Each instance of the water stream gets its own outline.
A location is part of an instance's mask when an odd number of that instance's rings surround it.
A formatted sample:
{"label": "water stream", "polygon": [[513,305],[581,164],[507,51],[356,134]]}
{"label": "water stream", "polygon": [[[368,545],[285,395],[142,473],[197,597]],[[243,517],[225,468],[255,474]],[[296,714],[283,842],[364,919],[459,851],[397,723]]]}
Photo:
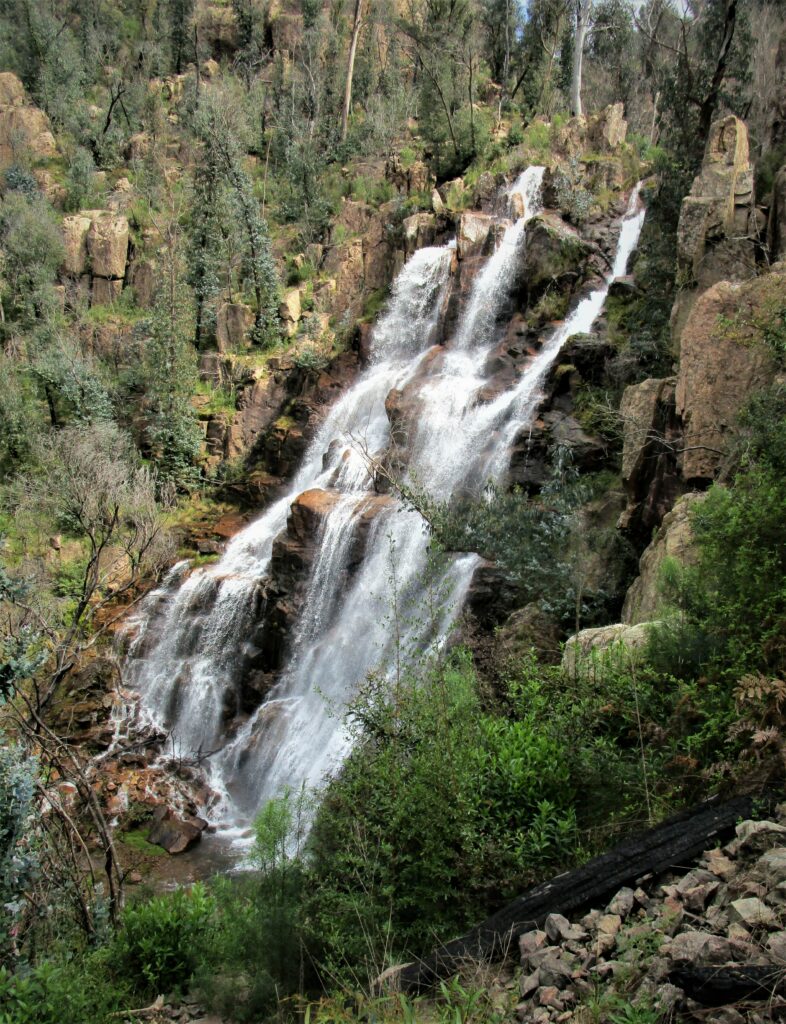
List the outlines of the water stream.
{"label": "water stream", "polygon": [[[456,556],[437,580],[430,579],[428,538],[418,515],[388,496],[376,496],[368,457],[381,455],[393,442],[385,401],[394,389],[405,396],[404,474],[440,498],[505,478],[512,442],[532,417],[543,378],[568,337],[590,329],[603,307],[611,280],[625,273],[645,216],[635,189],[622,225],[614,266],[608,277],[546,340],[518,380],[490,400],[480,400],[490,354],[500,339],[529,219],[539,211],[543,168],[531,167],[507,191],[523,197],[525,214],[506,228],[500,243],[476,276],[453,339],[435,351],[434,344],[451,281],[454,246],[422,248],[409,259],[394,284],[388,308],[373,330],[371,364],[330,410],[286,495],[233,539],[218,563],[187,574],[185,565],[176,566],[142,608],[128,662],[132,683],[140,694],[143,715],[158,727],[170,731],[176,748],[186,756],[203,756],[210,783],[219,798],[208,814],[225,827],[242,827],[265,801],[287,787],[318,786],[345,756],[350,742],[340,712],[370,670],[391,668],[401,651],[422,651],[446,638],[468,591],[477,562],[475,555]],[[303,491],[319,488],[330,494],[306,591],[284,670],[260,707],[238,728],[227,730],[226,721],[254,653],[250,639],[265,603],[263,582],[269,571],[274,540],[285,527],[291,504]]]}

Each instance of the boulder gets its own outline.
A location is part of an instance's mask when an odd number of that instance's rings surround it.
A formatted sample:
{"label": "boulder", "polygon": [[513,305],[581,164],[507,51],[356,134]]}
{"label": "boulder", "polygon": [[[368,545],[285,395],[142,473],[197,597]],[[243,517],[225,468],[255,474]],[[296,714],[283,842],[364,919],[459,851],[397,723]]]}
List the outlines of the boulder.
{"label": "boulder", "polygon": [[589,251],[588,247],[574,228],[565,223],[558,214],[544,211],[531,219],[527,229],[527,244],[521,250],[522,256],[519,272],[521,280],[525,283],[531,298],[546,286],[569,276],[572,284],[579,278],[581,269]]}
{"label": "boulder", "polygon": [[404,239],[406,254],[410,255],[416,250],[434,243],[436,232],[436,218],[434,214],[426,212],[418,212],[403,220]]}
{"label": "boulder", "polygon": [[539,659],[551,663],[557,663],[560,659],[561,630],[558,623],[535,603],[531,603],[522,608],[514,611],[500,627],[495,638],[496,653],[504,659],[509,658],[514,662],[519,662],[533,649],[537,652]]}
{"label": "boulder", "polygon": [[666,514],[656,537],[644,551],[639,562],[639,575],[628,590],[622,612],[622,622],[631,625],[654,620],[660,604],[659,582],[661,566],[667,557],[675,559],[685,566],[695,564],[698,554],[693,538],[691,526],[691,514],[694,507],[705,499],[706,495],[698,492],[691,492],[680,497],[670,512]]}
{"label": "boulder", "polygon": [[648,542],[652,533],[684,488],[678,465],[678,452],[683,446],[681,425],[676,414],[675,398],[676,378],[654,379],[626,387],[620,407],[623,430],[622,478],[627,496],[627,505],[618,525],[643,546]]}
{"label": "boulder", "polygon": [[678,227],[678,264],[685,282],[703,289],[721,280],[743,280],[755,275],[754,243],[749,235],[749,224],[754,210],[753,171],[750,163],[747,128],[739,118],[731,115],[714,122],[708,138],[701,170],[694,180],[689,195],[683,200]]}
{"label": "boulder", "polygon": [[457,251],[459,259],[467,259],[468,257],[481,255],[485,250],[494,221],[492,215],[468,211],[460,215],[457,234]]}
{"label": "boulder", "polygon": [[761,323],[772,301],[777,300],[786,285],[786,273],[773,272],[743,285],[720,281],[698,297],[682,333],[679,371],[676,387],[676,410],[683,427],[682,477],[687,483],[704,482],[714,479],[728,453],[737,425],[738,415],[749,394],[770,382],[775,372],[775,359],[763,340]]}
{"label": "boulder", "polygon": [[193,17],[200,44],[208,48],[214,59],[233,55],[239,46],[238,26],[232,6],[203,0],[197,0]]}
{"label": "boulder", "polygon": [[109,305],[116,301],[122,293],[123,283],[122,279],[114,279],[98,277],[92,278],[91,293],[91,305]]}
{"label": "boulder", "polygon": [[87,234],[86,243],[92,276],[98,277],[122,279],[125,275],[129,240],[129,224],[126,216],[105,211],[85,211],[84,216],[90,217],[91,222]]}
{"label": "boulder", "polygon": [[92,222],[90,217],[83,212],[63,217],[62,230],[65,254],[62,269],[65,274],[72,277],[78,277],[87,272],[88,263],[87,237]]}
{"label": "boulder", "polygon": [[424,161],[417,160],[405,164],[399,154],[395,154],[387,160],[385,167],[385,176],[399,192],[428,191],[433,188],[434,178]]}
{"label": "boulder", "polygon": [[240,303],[223,303],[219,308],[216,315],[216,341],[219,353],[241,348],[249,344],[248,333],[253,323],[253,315],[251,310],[247,305]]}
{"label": "boulder", "polygon": [[648,622],[631,626],[624,623],[611,625],[583,630],[568,639],[563,652],[562,669],[568,678],[582,677],[591,681],[600,681],[610,668],[626,667],[646,645],[649,637]]}
{"label": "boulder", "polygon": [[615,150],[626,141],[627,123],[624,116],[624,106],[622,102],[618,102],[607,107],[589,120],[587,128],[588,140],[594,151],[601,152],[606,152]]}
{"label": "boulder", "polygon": [[190,815],[179,816],[170,808],[162,807],[156,809],[153,816],[153,824],[148,837],[149,842],[162,848],[172,855],[184,852],[200,840],[202,834],[208,823],[202,818]]}
{"label": "boulder", "polygon": [[154,264],[147,260],[134,260],[129,266],[129,283],[133,286],[135,302],[138,307],[146,309],[152,307],[155,299],[158,278]]}
{"label": "boulder", "polygon": [[279,306],[279,315],[283,323],[285,333],[291,338],[297,331],[297,327],[301,317],[301,297],[298,288],[287,289]]}
{"label": "boulder", "polygon": [[30,103],[20,80],[12,72],[1,72],[0,77],[0,169],[7,167],[26,154],[38,159],[47,159],[57,156],[57,148],[48,117],[42,110]]}

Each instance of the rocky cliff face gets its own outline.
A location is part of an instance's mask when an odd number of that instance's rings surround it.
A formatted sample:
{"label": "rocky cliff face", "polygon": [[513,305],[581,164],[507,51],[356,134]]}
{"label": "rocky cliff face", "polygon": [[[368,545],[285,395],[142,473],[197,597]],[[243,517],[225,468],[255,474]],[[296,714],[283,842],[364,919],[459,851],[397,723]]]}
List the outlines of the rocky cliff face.
{"label": "rocky cliff face", "polygon": [[[683,286],[672,311],[676,376],[647,380],[625,389],[620,409],[624,440],[621,469],[628,502],[618,524],[641,550],[640,575],[628,591],[622,614],[624,626],[656,619],[659,607],[658,570],[667,555],[689,564],[694,556],[688,515],[706,487],[721,477],[732,461],[739,432],[739,415],[751,395],[776,378],[776,359],[765,339],[779,321],[786,276],[783,263],[759,262],[763,240],[767,237],[773,254],[780,250],[783,170],[776,177],[767,226],[754,203],[746,126],[738,118],[728,116],[713,124],[702,167],[682,205],[678,237],[679,265]],[[612,637],[588,629],[575,639],[584,657],[626,633],[622,625]],[[648,544],[654,528],[660,528],[655,540]]]}

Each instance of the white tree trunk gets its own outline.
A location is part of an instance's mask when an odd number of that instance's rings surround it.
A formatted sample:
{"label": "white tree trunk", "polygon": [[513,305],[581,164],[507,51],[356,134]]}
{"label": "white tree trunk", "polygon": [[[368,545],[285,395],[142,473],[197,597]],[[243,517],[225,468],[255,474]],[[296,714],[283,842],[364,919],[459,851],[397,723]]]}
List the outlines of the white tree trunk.
{"label": "white tree trunk", "polygon": [[341,141],[346,141],[348,129],[348,122],[351,105],[352,89],[355,59],[358,41],[362,23],[362,16],[363,0],[356,0],[352,34],[348,62],[343,109],[342,108]]}
{"label": "white tree trunk", "polygon": [[571,101],[571,113],[578,116],[583,113],[581,96],[583,55],[586,38],[588,32],[592,5],[592,0],[578,0],[576,30],[574,41],[570,103]]}

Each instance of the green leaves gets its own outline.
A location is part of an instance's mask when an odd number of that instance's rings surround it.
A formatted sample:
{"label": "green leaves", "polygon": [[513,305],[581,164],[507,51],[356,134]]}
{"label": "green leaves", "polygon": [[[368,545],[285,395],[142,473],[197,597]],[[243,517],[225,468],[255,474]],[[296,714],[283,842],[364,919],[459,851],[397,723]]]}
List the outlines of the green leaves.
{"label": "green leaves", "polygon": [[204,942],[210,928],[215,906],[214,899],[201,884],[197,883],[189,890],[181,889],[170,895],[154,898],[147,902],[128,907],[123,915],[123,927],[117,938],[117,952],[134,986],[152,996],[167,993],[187,986],[205,949]]}

